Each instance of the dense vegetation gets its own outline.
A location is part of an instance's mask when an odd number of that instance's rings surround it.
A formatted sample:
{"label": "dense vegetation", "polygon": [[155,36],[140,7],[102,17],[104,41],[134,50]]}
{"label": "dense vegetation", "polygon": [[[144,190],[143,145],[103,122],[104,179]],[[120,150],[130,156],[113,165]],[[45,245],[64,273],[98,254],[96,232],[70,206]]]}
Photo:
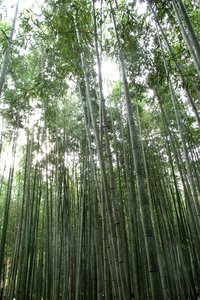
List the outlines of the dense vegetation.
{"label": "dense vegetation", "polygon": [[73,299],[162,300],[180,300],[197,299],[200,289],[200,133],[199,129],[200,123],[200,47],[198,33],[200,28],[199,1],[183,0],[117,0],[45,0],[39,12],[32,9],[18,9],[19,2],[13,9],[13,19],[11,23],[5,21],[3,9],[0,24],[0,58],[1,62],[0,93],[0,252],[0,272],[1,284],[0,299],[39,300]]}

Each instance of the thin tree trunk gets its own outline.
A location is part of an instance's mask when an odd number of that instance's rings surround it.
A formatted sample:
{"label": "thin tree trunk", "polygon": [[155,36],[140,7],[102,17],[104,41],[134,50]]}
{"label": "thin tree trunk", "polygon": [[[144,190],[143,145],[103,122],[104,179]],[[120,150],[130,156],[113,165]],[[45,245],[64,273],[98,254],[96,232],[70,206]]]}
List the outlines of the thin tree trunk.
{"label": "thin tree trunk", "polygon": [[131,140],[132,151],[136,176],[139,202],[141,210],[142,223],[145,241],[145,244],[148,262],[148,267],[149,275],[151,286],[151,291],[153,299],[158,300],[163,299],[163,295],[158,266],[158,262],[156,250],[156,245],[155,240],[150,213],[149,196],[148,194],[143,171],[143,163],[139,145],[139,137],[138,133],[133,116],[132,106],[129,91],[125,68],[124,54],[122,50],[118,32],[113,8],[111,3],[109,0],[111,10],[112,20],[113,18],[114,29],[117,41],[119,55],[121,67],[122,76],[122,80],[124,88],[125,97],[129,128]]}
{"label": "thin tree trunk", "polygon": [[15,26],[17,18],[18,8],[19,4],[19,0],[18,1],[16,5],[15,12],[15,14],[13,20],[11,29],[9,38],[8,39],[7,45],[5,51],[5,53],[3,61],[1,68],[0,75],[0,98],[1,96],[3,87],[7,70],[8,65],[9,61],[10,48],[11,48],[12,41],[15,28]]}

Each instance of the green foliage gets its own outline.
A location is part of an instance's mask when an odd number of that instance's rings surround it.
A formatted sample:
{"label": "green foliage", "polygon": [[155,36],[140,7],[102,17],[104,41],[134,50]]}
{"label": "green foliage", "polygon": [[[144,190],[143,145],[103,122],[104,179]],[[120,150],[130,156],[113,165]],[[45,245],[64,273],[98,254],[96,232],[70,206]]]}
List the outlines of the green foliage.
{"label": "green foliage", "polygon": [[[196,119],[187,101],[186,91],[190,92],[197,106],[199,83],[192,58],[182,35],[170,2],[163,1],[151,1],[174,55],[169,50],[161,32],[157,32],[150,11],[138,16],[136,7],[143,1],[132,1],[130,6],[125,0],[112,1],[113,9],[112,13],[108,1],[94,1],[97,27],[95,33],[92,1],[83,0],[45,1],[40,16],[27,9],[19,17],[19,25],[9,50],[9,58],[0,106],[0,113],[4,120],[1,133],[0,154],[4,159],[9,140],[18,133],[15,167],[9,178],[1,175],[0,216],[1,241],[5,237],[5,242],[0,247],[0,260],[8,259],[8,269],[5,282],[5,299],[76,299],[130,299],[134,293],[134,299],[154,299],[151,281],[156,269],[160,269],[162,280],[161,291],[165,293],[165,299],[195,299],[195,288],[199,283],[198,259],[199,255],[198,198],[199,153],[200,132],[195,123]],[[100,61],[111,61],[114,66],[124,59],[125,65],[121,64],[120,74],[127,78],[127,92],[122,79],[108,78],[107,71],[102,70],[102,90],[97,67],[97,55],[95,45],[96,34]],[[0,53],[2,62],[10,29],[2,20],[0,26]],[[159,263],[154,270],[148,266],[148,242],[152,237],[159,255],[152,253]],[[184,1],[193,26],[197,30],[199,22],[196,6],[190,1]],[[120,44],[117,39],[111,16],[114,12]],[[178,65],[182,71],[185,80],[181,81]],[[130,127],[129,110],[134,117]],[[4,219],[6,204],[8,208],[8,218]],[[143,223],[150,220],[148,229]],[[127,100],[127,93],[130,98],[130,104]],[[137,144],[131,143],[134,137]],[[174,105],[172,94],[176,97]],[[177,122],[177,110],[180,118]],[[9,186],[11,193],[7,193]]]}
{"label": "green foliage", "polygon": [[0,47],[1,55],[3,54],[6,48],[9,37],[10,29],[7,23],[6,23],[2,21],[0,21],[0,45],[1,45]]}

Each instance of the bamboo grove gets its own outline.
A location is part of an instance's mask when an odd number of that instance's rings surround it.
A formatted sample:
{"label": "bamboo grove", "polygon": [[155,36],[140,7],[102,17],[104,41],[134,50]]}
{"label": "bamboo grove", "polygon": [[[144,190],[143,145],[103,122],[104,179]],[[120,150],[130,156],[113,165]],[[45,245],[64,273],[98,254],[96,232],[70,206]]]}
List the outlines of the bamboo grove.
{"label": "bamboo grove", "polygon": [[[200,137],[199,125],[200,87],[199,1],[186,0],[144,0],[46,0],[41,5],[39,13],[30,8],[22,10],[20,0],[12,9],[13,19],[10,23],[5,21],[2,4],[0,27],[0,57],[1,61],[0,94],[0,130],[0,274],[1,282],[0,299],[35,300],[80,299],[153,300],[198,299],[200,288],[200,165],[199,157]],[[139,13],[141,7],[146,9]]]}

